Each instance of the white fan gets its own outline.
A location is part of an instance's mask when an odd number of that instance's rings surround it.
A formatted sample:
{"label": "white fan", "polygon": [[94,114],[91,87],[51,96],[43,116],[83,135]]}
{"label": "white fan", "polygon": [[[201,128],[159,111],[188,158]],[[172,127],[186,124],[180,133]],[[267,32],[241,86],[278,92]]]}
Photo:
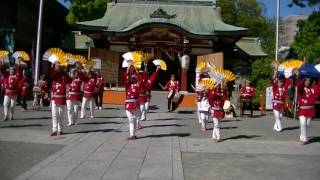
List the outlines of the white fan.
{"label": "white fan", "polygon": [[54,54],[51,54],[48,59],[48,61],[52,63],[53,65],[57,60],[58,62],[58,57]]}
{"label": "white fan", "polygon": [[318,65],[315,65],[315,69],[319,72],[320,72],[320,64],[316,64]]}
{"label": "white fan", "polygon": [[218,84],[221,84],[224,80],[225,76],[224,78],[223,74],[215,72],[209,72],[209,76]]}
{"label": "white fan", "polygon": [[123,60],[133,60],[134,58],[132,53],[130,52],[128,52],[124,54],[121,56],[125,59]]}
{"label": "white fan", "polygon": [[163,60],[157,59],[155,60],[153,60],[153,64],[157,66],[160,66],[161,69],[165,71],[167,70],[167,66],[165,62]]}
{"label": "white fan", "polygon": [[292,67],[288,68],[285,68],[284,70],[284,74],[285,78],[288,78],[292,76],[292,73],[294,68]]}
{"label": "white fan", "polygon": [[122,63],[122,68],[127,68],[129,65],[128,61],[132,61],[130,60],[128,60],[124,59]]}

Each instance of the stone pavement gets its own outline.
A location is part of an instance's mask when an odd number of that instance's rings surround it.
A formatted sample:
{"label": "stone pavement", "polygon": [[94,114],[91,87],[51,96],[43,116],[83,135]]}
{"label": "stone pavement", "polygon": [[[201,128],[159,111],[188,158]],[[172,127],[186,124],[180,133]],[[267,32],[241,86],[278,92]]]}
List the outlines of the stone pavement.
{"label": "stone pavement", "polygon": [[[211,139],[211,129],[207,132],[201,132],[197,123],[196,116],[192,109],[180,109],[175,113],[168,113],[164,106],[152,106],[148,121],[143,122],[144,128],[136,132],[139,139],[127,142],[128,126],[123,107],[119,106],[108,106],[104,111],[97,111],[95,119],[88,119],[80,120],[77,126],[65,128],[66,135],[54,137],[49,137],[51,118],[50,111],[34,112],[35,111],[22,112],[17,108],[16,120],[6,122],[0,122],[0,144],[5,146],[0,148],[0,166],[2,170],[10,170],[9,165],[20,167],[15,158],[15,154],[2,152],[1,148],[7,151],[11,148],[20,148],[24,151],[31,151],[32,147],[27,147],[24,143],[34,147],[34,151],[39,153],[39,158],[33,153],[31,157],[38,161],[34,162],[20,161],[21,164],[26,163],[20,171],[14,176],[5,176],[0,172],[0,179],[7,179],[58,180],[62,179],[89,180],[107,179],[114,180],[125,180],[129,179],[152,180],[231,179],[318,179],[320,175],[320,120],[313,121],[309,130],[309,135],[312,143],[304,146],[298,144],[299,125],[297,121],[285,118],[283,124],[285,128],[283,132],[277,133],[272,131],[273,123],[273,114],[263,117],[250,118],[246,117],[226,120],[221,124],[222,142],[217,144],[213,143]],[[6,165],[1,164],[3,160],[3,155],[8,155]],[[26,152],[24,157],[20,154],[20,159],[27,159],[30,153]],[[49,150],[46,155],[41,148]],[[212,128],[212,123],[209,123],[209,128]],[[153,101],[158,101],[156,96]]]}

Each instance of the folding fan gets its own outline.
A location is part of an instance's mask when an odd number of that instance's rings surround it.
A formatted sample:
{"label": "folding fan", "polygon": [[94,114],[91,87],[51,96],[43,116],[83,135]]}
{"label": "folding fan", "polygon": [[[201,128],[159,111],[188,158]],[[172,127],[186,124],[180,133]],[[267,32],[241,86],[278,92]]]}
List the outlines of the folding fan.
{"label": "folding fan", "polygon": [[70,53],[65,53],[65,58],[67,59],[68,63],[68,64],[73,65],[77,62],[76,61],[75,55],[74,55]]}
{"label": "folding fan", "polygon": [[8,57],[9,53],[9,52],[5,50],[0,50],[0,60],[5,63],[9,63],[9,55]]}
{"label": "folding fan", "polygon": [[30,61],[30,56],[24,51],[15,51],[17,52],[13,53],[12,57],[17,61],[18,58],[20,58],[24,61]]}
{"label": "folding fan", "polygon": [[214,87],[215,83],[213,79],[207,78],[202,79],[199,83],[199,85],[203,86],[205,88],[210,89]]}
{"label": "folding fan", "polygon": [[85,69],[91,69],[95,66],[96,62],[97,61],[89,60],[84,64],[83,65]]}
{"label": "folding fan", "polygon": [[75,61],[76,62],[80,63],[82,65],[86,63],[87,61],[87,60],[84,56],[80,55],[74,55],[73,57]]}
{"label": "folding fan", "polygon": [[139,69],[140,69],[142,64],[141,62],[142,58],[142,54],[137,52],[128,52],[122,55],[122,56],[127,63],[129,62],[127,61],[133,61],[133,66]]}
{"label": "folding fan", "polygon": [[161,69],[165,71],[167,70],[167,66],[165,62],[163,60],[157,59],[155,60],[153,60],[153,64],[157,66],[160,66]]}
{"label": "folding fan", "polygon": [[[58,61],[58,55],[59,57],[64,56],[64,52],[61,49],[57,48],[51,48],[49,49],[45,52],[43,56],[43,60],[50,61],[48,62],[55,63],[55,61]],[[56,56],[51,56],[54,55]]]}

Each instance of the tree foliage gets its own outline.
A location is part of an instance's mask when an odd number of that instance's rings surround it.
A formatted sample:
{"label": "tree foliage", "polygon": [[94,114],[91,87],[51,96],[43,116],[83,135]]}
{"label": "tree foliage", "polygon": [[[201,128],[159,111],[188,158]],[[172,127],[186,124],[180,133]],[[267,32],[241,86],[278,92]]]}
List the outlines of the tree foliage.
{"label": "tree foliage", "polygon": [[261,15],[265,12],[265,8],[264,5],[260,3],[256,0],[229,0],[227,1],[223,0],[219,0],[217,3],[218,6],[221,7],[221,12],[222,18],[226,23],[234,25],[248,28],[248,32],[247,36],[251,36],[260,37],[263,32],[261,31],[267,27],[267,19]]}
{"label": "tree foliage", "polygon": [[306,7],[308,4],[308,6],[312,6],[317,4],[320,3],[320,0],[292,0],[292,2],[287,6],[291,7],[293,6]]}
{"label": "tree foliage", "polygon": [[266,10],[264,4],[260,3],[256,0],[219,0],[217,5],[221,7],[221,14],[224,21],[229,24],[240,26],[248,28],[248,32],[247,36],[256,37],[260,37],[262,47],[264,51],[268,54],[268,57],[255,60],[251,65],[251,72],[250,79],[253,83],[255,87],[256,91],[256,96],[254,100],[255,103],[259,103],[260,99],[260,94],[264,93],[266,88],[269,84],[270,79],[272,72],[271,63],[274,59],[275,41],[275,31],[276,23],[275,19],[268,19],[263,16]]}
{"label": "tree foliage", "polygon": [[84,21],[91,20],[99,18],[101,18],[104,14],[107,8],[107,2],[108,4],[109,0],[65,0],[71,2],[71,7],[70,7],[68,15],[66,17],[66,21],[71,25],[75,24],[75,22],[80,21]]}
{"label": "tree foliage", "polygon": [[297,55],[298,55],[298,58],[303,59],[305,58],[307,62],[314,63],[320,63],[320,12],[316,12],[309,16],[309,18],[305,21],[300,21],[298,24],[299,30],[296,35],[294,41],[292,45],[292,47]]}

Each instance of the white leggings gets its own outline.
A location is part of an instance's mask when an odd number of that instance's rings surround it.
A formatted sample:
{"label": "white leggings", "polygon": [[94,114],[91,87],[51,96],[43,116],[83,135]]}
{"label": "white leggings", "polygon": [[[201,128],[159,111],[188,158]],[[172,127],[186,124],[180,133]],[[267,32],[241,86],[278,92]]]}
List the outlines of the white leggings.
{"label": "white leggings", "polygon": [[80,101],[67,100],[66,102],[67,106],[67,111],[69,125],[70,124],[76,123],[78,117],[78,113],[80,108]]}
{"label": "white leggings", "polygon": [[213,129],[212,138],[218,140],[220,140],[220,132],[219,123],[219,119],[215,118],[213,118],[213,125],[214,125]]}
{"label": "white leggings", "polygon": [[85,118],[84,117],[86,113],[87,103],[89,103],[90,113],[91,118],[95,117],[94,116],[94,114],[95,100],[96,99],[92,98],[83,97],[82,101],[81,110],[81,118]]}
{"label": "white leggings", "polygon": [[206,128],[206,124],[209,118],[209,114],[204,112],[200,112],[199,110],[201,123],[201,128],[204,129]]}
{"label": "white leggings", "polygon": [[283,115],[282,116],[282,112],[277,110],[273,110],[275,119],[275,123],[273,129],[279,132],[282,130],[281,120]]}
{"label": "white leggings", "polygon": [[11,120],[13,117],[17,96],[9,96],[5,95],[4,98],[3,107],[4,105],[4,118],[7,119],[9,118]]}
{"label": "white leggings", "polygon": [[198,122],[201,123],[202,122],[201,118],[201,114],[199,108],[200,110],[201,102],[197,102],[197,112]]}
{"label": "white leggings", "polygon": [[137,109],[133,110],[126,110],[126,114],[128,118],[129,126],[129,136],[133,136],[135,135],[135,131],[137,120],[138,116],[139,118],[140,111]]}
{"label": "white leggings", "polygon": [[311,119],[312,118],[308,118],[304,116],[299,116],[300,124],[300,131],[301,129],[300,137],[300,141],[306,142],[308,141],[307,132],[307,127],[309,126]]}
{"label": "white leggings", "polygon": [[56,101],[52,101],[52,132],[63,132],[63,119],[65,106],[63,105],[58,105],[54,102]]}
{"label": "white leggings", "polygon": [[141,116],[140,120],[142,121],[147,120],[147,114],[149,110],[149,102],[144,102],[146,103],[141,103],[140,106]]}

